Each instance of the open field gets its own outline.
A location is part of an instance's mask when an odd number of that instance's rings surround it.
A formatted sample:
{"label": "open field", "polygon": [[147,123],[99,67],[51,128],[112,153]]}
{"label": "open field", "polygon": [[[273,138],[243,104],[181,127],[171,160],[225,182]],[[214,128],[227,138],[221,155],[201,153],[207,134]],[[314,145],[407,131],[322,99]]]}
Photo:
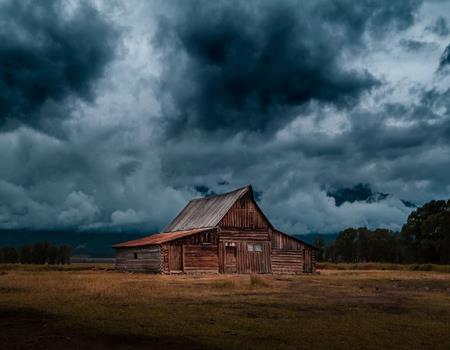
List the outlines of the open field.
{"label": "open field", "polygon": [[234,275],[167,276],[121,273],[109,270],[107,266],[72,265],[59,270],[32,266],[22,267],[0,267],[0,343],[7,349],[180,349],[450,349],[450,274],[418,271],[379,271],[322,270],[320,275],[290,276],[256,276]]}
{"label": "open field", "polygon": [[446,273],[450,273],[450,265],[426,264],[406,264],[384,263],[376,263],[372,262],[366,263],[337,263],[321,262],[317,264],[317,269],[336,270],[391,270],[414,271],[430,271]]}

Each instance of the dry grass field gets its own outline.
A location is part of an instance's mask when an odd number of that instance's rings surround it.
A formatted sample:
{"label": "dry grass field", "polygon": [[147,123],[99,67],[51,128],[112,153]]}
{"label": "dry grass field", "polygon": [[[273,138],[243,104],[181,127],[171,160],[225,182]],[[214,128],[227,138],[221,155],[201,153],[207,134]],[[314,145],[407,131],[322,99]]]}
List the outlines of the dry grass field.
{"label": "dry grass field", "polygon": [[317,275],[293,276],[255,276],[233,275],[165,276],[114,272],[104,266],[90,267],[73,265],[68,268],[55,269],[32,266],[0,267],[0,348],[7,349],[278,349],[450,349],[450,274],[418,271],[342,270],[323,270]]}

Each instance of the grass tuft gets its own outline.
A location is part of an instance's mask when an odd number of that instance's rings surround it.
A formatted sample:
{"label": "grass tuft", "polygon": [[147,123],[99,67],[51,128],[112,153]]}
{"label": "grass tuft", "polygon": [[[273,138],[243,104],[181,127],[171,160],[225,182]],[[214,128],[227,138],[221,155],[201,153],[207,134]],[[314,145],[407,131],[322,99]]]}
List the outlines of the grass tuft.
{"label": "grass tuft", "polygon": [[212,281],[211,283],[211,287],[219,289],[232,289],[236,287],[236,283],[232,280],[220,280],[218,281]]}
{"label": "grass tuft", "polygon": [[251,275],[250,278],[250,286],[253,287],[268,287],[270,286],[269,283],[262,278],[256,275]]}

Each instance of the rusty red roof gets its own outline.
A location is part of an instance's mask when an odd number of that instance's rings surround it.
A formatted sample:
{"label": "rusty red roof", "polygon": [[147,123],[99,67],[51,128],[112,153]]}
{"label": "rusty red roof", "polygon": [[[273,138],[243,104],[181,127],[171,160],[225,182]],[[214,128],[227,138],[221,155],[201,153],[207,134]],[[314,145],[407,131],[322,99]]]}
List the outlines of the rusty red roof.
{"label": "rusty red roof", "polygon": [[115,248],[128,247],[133,247],[159,244],[196,234],[202,232],[214,229],[214,227],[206,227],[200,228],[187,230],[183,230],[172,232],[167,232],[155,234],[139,239],[116,244],[111,247]]}

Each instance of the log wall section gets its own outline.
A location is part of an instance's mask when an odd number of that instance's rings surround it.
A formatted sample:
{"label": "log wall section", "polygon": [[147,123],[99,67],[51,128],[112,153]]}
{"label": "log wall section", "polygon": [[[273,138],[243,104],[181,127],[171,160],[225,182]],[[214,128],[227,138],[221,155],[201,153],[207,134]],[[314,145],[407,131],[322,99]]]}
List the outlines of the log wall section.
{"label": "log wall section", "polygon": [[183,245],[183,268],[184,272],[189,273],[218,273],[219,271],[218,249],[218,245]]}
{"label": "log wall section", "polygon": [[[315,272],[316,268],[315,254],[315,250],[309,246],[283,233],[276,230],[270,231],[272,252],[275,252],[275,255],[280,253],[277,251],[300,251],[302,256],[301,259],[301,269],[302,273],[308,273]],[[279,269],[281,264],[280,257],[276,255],[275,260],[278,266],[273,270],[276,271]],[[288,260],[287,259],[285,265],[289,265]],[[295,269],[299,269],[299,265],[296,265]],[[304,261],[306,257],[309,261]]]}
{"label": "log wall section", "polygon": [[303,274],[303,250],[284,250],[278,249],[276,250],[272,250],[271,255],[271,261],[272,273],[277,274]]}
{"label": "log wall section", "polygon": [[116,258],[115,265],[116,269],[124,271],[149,272],[157,273],[161,271],[160,256],[160,246],[149,246],[145,247],[125,248],[117,249],[116,254]]}

